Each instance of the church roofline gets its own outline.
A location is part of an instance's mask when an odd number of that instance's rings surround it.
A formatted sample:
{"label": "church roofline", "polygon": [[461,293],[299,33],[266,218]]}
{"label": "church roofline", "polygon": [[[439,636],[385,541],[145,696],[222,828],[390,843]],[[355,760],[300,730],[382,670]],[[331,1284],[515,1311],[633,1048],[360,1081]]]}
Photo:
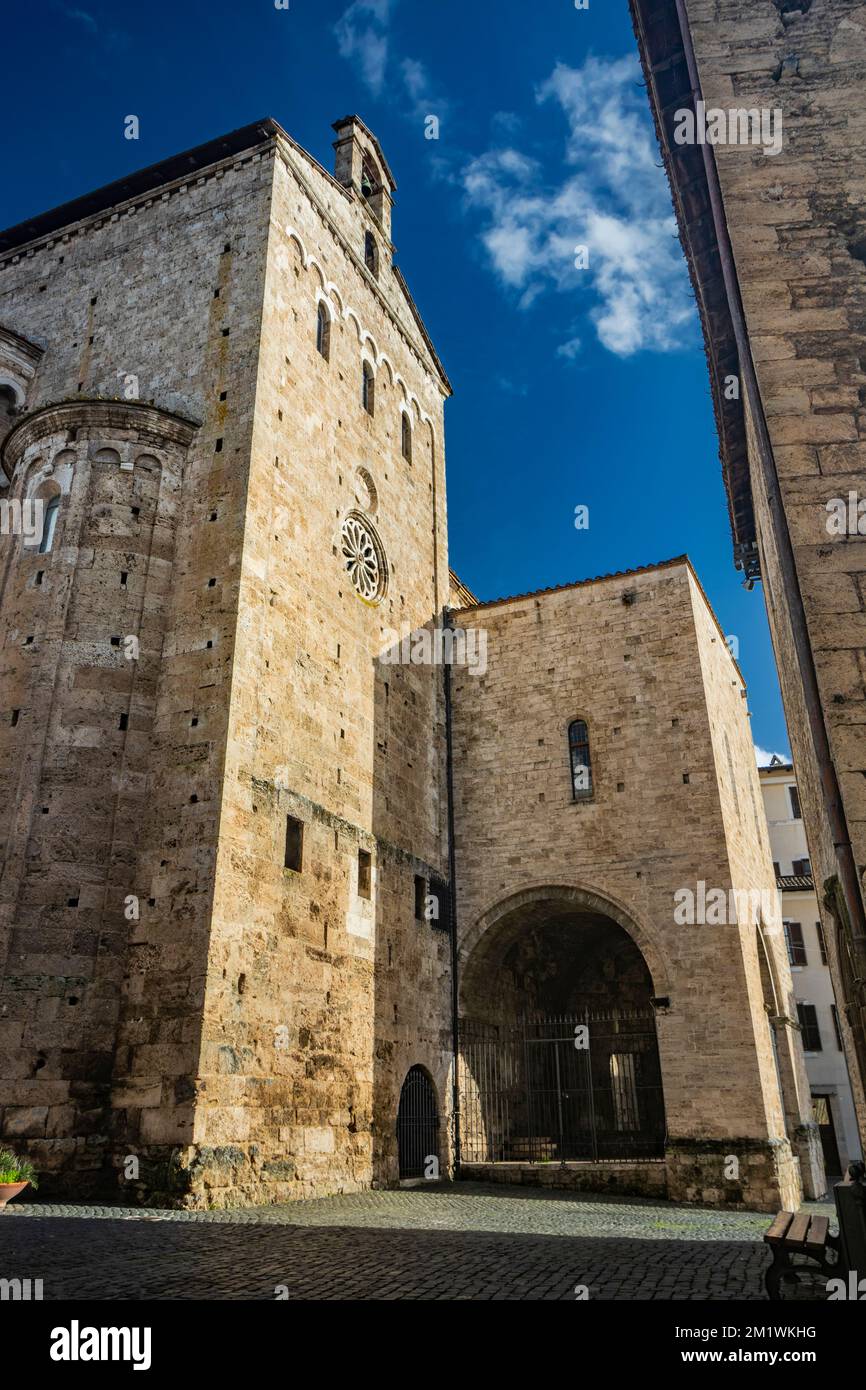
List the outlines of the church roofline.
{"label": "church roofline", "polygon": [[[662,570],[684,567],[693,580],[713,622],[727,649],[727,639],[712,605],[688,555],[684,553],[669,559],[633,568],[578,580],[567,583],[474,603],[451,611],[455,616],[514,602],[556,594],[614,580],[639,576]],[[746,682],[738,663],[731,652],[731,661],[745,689]]]}
{"label": "church roofline", "polygon": [[[169,184],[185,179],[235,156],[253,152],[271,144],[278,148],[280,139],[311,163],[342,196],[352,201],[356,194],[341,184],[273,118],[268,117],[153,164],[82,196],[0,231],[0,259],[119,206],[158,192]],[[394,275],[448,397],[453,389],[401,271],[394,265]],[[358,122],[378,148],[378,143],[359,117],[346,117]]]}
{"label": "church roofline", "polygon": [[643,574],[662,569],[686,565],[697,579],[688,555],[684,554],[676,557],[642,566],[537,589],[487,600],[481,600],[454,611],[465,612],[567,591],[584,587],[614,579],[620,579]]}
{"label": "church roofline", "polygon": [[0,255],[41,239],[118,205],[130,201],[214,164],[247,151],[252,151],[284,132],[274,119],[266,118],[129,174],[100,188],[19,223],[0,232]]}
{"label": "church roofline", "polygon": [[[460,605],[459,612],[473,605],[477,605],[478,601],[477,597],[471,589],[462,581],[453,568],[449,568],[449,577],[453,591],[458,592],[468,600],[468,602]],[[455,605],[454,611],[458,611]]]}

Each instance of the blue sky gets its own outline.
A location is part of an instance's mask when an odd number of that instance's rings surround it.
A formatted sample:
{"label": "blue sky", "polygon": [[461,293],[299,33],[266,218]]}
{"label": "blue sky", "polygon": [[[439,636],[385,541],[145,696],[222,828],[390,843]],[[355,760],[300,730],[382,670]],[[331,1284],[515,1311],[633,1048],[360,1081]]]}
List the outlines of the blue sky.
{"label": "blue sky", "polygon": [[[734,636],[749,689],[754,741],[766,751],[788,748],[761,591],[747,594],[735,570],[702,342],[643,89],[626,0],[591,0],[583,11],[570,0],[436,0],[290,0],[286,10],[269,0],[185,0],[141,6],[49,0],[38,7],[16,6],[5,21],[6,52],[17,56],[4,73],[5,146],[0,221],[3,227],[259,117],[273,116],[327,167],[332,167],[332,120],[357,111],[377,134],[397,180],[394,231],[398,259],[456,391],[446,410],[450,548],[453,567],[482,599],[646,564],[688,551],[726,633]],[[139,116],[139,140],[124,139],[124,117]],[[577,506],[589,507],[589,529],[574,527]],[[431,114],[439,119],[438,140],[424,138]],[[575,267],[577,246],[588,247],[589,266]]]}

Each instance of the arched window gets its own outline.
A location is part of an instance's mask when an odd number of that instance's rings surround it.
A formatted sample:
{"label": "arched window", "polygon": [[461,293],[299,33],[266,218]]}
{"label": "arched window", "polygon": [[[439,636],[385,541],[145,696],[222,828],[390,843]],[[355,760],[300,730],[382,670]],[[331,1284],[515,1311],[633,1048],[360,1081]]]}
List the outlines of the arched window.
{"label": "arched window", "polygon": [[364,198],[369,199],[374,196],[377,190],[377,182],[375,174],[369,162],[365,159],[362,164],[361,185],[361,191]]}
{"label": "arched window", "polygon": [[37,553],[49,553],[52,548],[60,504],[60,494],[55,494],[44,505],[42,533]]}
{"label": "arched window", "polygon": [[593,789],[589,737],[587,724],[582,720],[575,720],[569,726],[568,733],[569,751],[573,796],[574,800],[591,799],[593,795]]}
{"label": "arched window", "polygon": [[329,360],[330,350],[330,338],[331,322],[329,313],[324,303],[320,300],[318,305],[317,320],[316,347],[319,353],[325,360]]}
{"label": "arched window", "polygon": [[377,278],[379,269],[378,247],[373,233],[368,230],[365,234],[365,249],[364,258],[367,269]]}
{"label": "arched window", "polygon": [[404,459],[411,463],[412,459],[412,430],[410,421],[407,414],[404,410],[401,414],[401,448]]}
{"label": "arched window", "polygon": [[375,382],[373,370],[369,362],[365,359],[362,366],[362,405],[369,415],[374,416],[375,394]]}
{"label": "arched window", "polygon": [[397,1132],[399,1175],[401,1179],[437,1176],[439,1161],[439,1118],[436,1092],[433,1082],[423,1067],[414,1064],[407,1074],[400,1093],[396,1128]]}

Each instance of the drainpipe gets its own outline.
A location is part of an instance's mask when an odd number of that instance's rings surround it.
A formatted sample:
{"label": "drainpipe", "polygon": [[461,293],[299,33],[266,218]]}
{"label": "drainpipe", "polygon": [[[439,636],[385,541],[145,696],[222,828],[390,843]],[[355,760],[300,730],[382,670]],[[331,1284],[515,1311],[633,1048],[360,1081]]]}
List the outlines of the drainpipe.
{"label": "drainpipe", "polygon": [[[449,898],[451,949],[452,1077],[452,1106],[454,1145],[454,1174],[460,1170],[461,1150],[458,1068],[459,1056],[457,910],[454,818],[452,714],[452,687],[451,662],[443,661],[446,737],[447,832],[448,838]],[[446,606],[443,610],[444,627],[452,631],[454,626],[450,609]]]}
{"label": "drainpipe", "polygon": [[[807,715],[820,776],[825,811],[831,830],[839,871],[839,880],[848,915],[861,979],[866,975],[866,919],[858,875],[822,707],[818,682],[792,545],[775,462],[753,360],[714,154],[710,144],[701,147],[722,270],[740,362],[757,437],[759,462],[769,502],[771,521],[784,585],[789,601],[789,617],[802,684]],[[701,99],[700,79],[684,0],[675,0],[693,100]]]}

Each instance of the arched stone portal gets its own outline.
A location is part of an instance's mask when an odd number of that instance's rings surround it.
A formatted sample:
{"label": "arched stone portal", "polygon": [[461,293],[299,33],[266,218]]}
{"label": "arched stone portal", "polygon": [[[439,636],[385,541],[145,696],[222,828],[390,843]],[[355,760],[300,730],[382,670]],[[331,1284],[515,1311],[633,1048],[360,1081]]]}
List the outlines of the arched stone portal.
{"label": "arched stone portal", "polygon": [[593,893],[571,888],[541,889],[520,893],[491,912],[467,936],[462,953],[460,1077],[462,1152],[464,1162],[564,1161],[663,1157],[665,1136],[664,1105],[653,1001],[654,977],[636,938],[643,935],[622,909]]}
{"label": "arched stone portal", "polygon": [[439,1163],[439,1115],[435,1086],[428,1072],[421,1065],[413,1065],[407,1074],[401,1089],[397,1120],[399,1176],[403,1179],[438,1177]]}

